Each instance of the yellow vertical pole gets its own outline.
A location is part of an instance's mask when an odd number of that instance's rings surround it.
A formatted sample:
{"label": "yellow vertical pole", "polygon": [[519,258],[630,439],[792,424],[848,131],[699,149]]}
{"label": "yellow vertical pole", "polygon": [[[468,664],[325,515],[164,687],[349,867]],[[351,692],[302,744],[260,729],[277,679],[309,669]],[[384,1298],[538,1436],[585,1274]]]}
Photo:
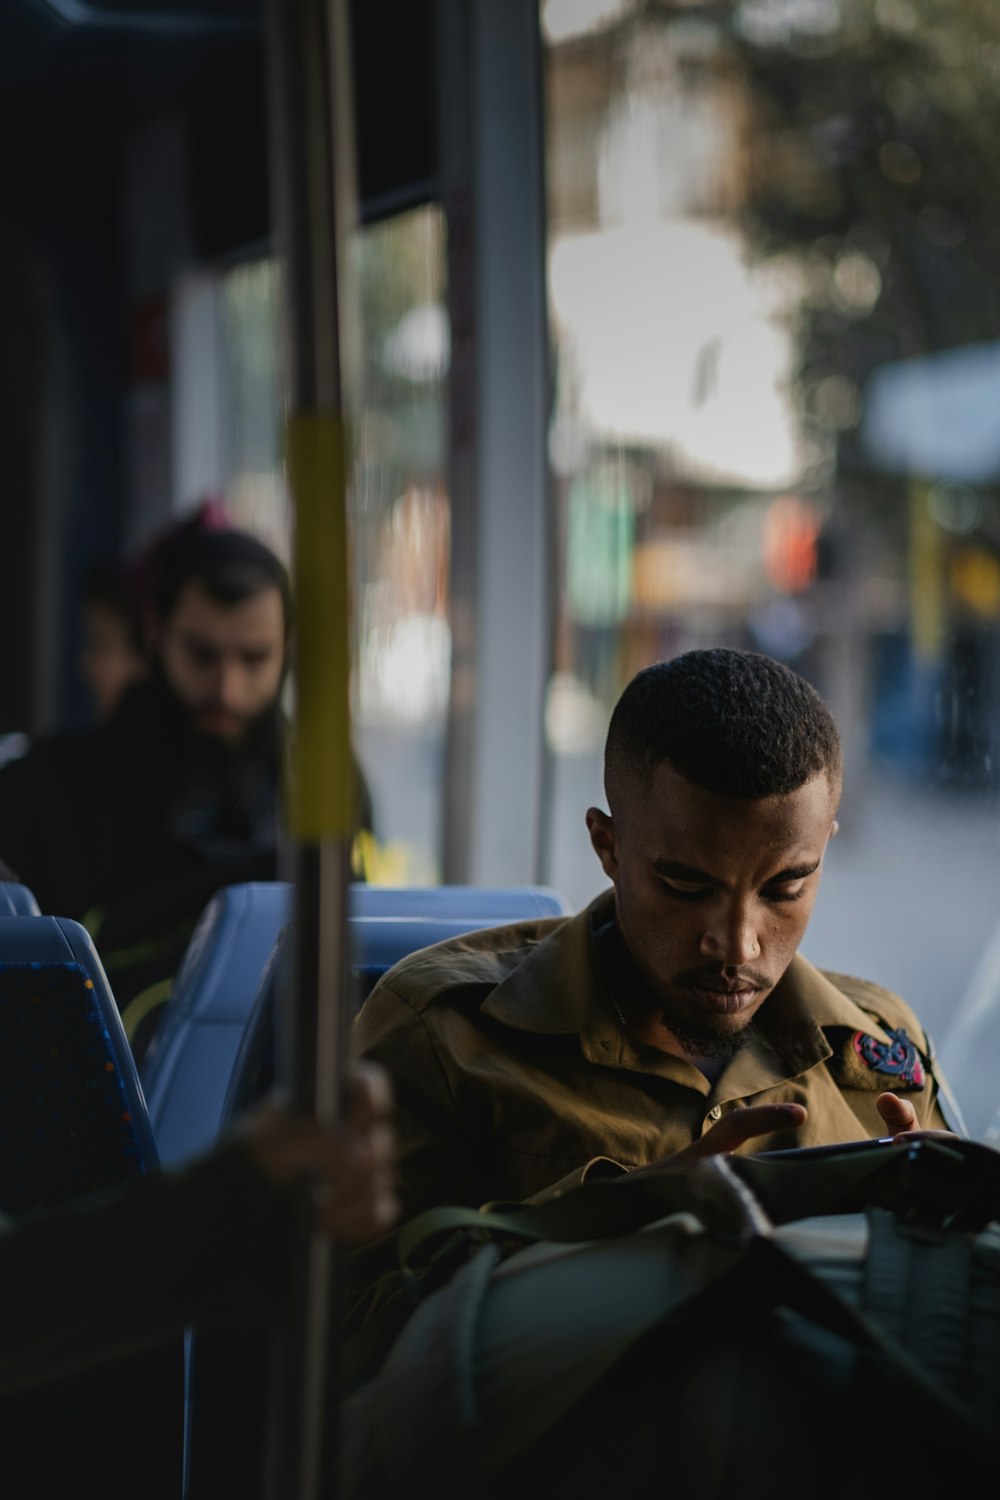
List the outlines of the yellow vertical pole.
{"label": "yellow vertical pole", "polygon": [[[269,0],[264,23],[270,75],[270,117],[276,237],[284,281],[290,412],[287,433],[287,475],[293,506],[292,570],[296,612],[293,646],[294,726],[287,811],[295,885],[292,979],[279,997],[276,1044],[279,1082],[300,1108],[332,1123],[340,1115],[349,1023],[353,1012],[347,935],[350,860],[355,794],[349,708],[350,640],[344,369],[351,361],[351,314],[357,303],[346,291],[343,245],[356,217],[347,0]],[[287,1324],[275,1342],[265,1494],[272,1500],[334,1500],[339,1472],[338,1254],[315,1235],[301,1251]]]}

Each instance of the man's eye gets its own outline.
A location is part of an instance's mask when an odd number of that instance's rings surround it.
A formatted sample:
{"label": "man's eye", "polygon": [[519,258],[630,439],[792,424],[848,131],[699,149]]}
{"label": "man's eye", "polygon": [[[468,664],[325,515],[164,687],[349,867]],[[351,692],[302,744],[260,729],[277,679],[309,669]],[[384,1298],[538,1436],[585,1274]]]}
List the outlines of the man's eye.
{"label": "man's eye", "polygon": [[800,883],[793,887],[781,887],[763,892],[765,899],[776,902],[795,902],[804,894],[805,886]]}
{"label": "man's eye", "polygon": [[701,885],[682,883],[664,879],[661,883],[664,889],[671,895],[683,900],[696,900],[706,895],[709,888]]}

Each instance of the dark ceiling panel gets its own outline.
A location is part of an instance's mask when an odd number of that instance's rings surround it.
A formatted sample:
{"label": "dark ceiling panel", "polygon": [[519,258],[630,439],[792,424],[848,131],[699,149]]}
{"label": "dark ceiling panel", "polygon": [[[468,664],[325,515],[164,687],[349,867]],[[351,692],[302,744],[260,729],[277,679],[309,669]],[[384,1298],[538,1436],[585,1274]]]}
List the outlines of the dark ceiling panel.
{"label": "dark ceiling panel", "polygon": [[[92,0],[84,8],[98,17],[119,18],[130,15],[145,17],[158,15],[174,19],[189,17],[200,20],[241,19],[256,22],[260,9],[258,0],[207,0]],[[59,0],[35,0],[36,4],[57,12],[60,7]],[[74,5],[73,10],[78,11],[81,7]]]}
{"label": "dark ceiling panel", "polygon": [[[100,5],[73,5],[71,13],[97,17],[103,24],[70,24],[60,16],[59,0],[2,0],[0,7],[0,108],[8,119],[19,116],[29,125],[37,121],[69,124],[90,117],[100,120],[111,109],[147,108],[174,93],[204,61],[235,45],[243,45],[259,31],[260,0],[213,0],[213,4],[183,5],[173,0],[103,0]],[[143,20],[151,29],[137,31],[130,23]]]}
{"label": "dark ceiling panel", "polygon": [[[265,100],[260,61],[261,0],[105,0],[85,6],[77,0],[0,0],[0,161],[15,172],[35,168],[60,172],[60,154],[80,155],[114,143],[134,122],[170,103],[191,97],[196,118],[207,126],[200,172],[206,247],[220,242],[218,184],[226,185],[227,167],[244,179],[247,228],[266,224]],[[432,196],[436,169],[434,85],[434,0],[352,0],[351,10],[359,186],[362,218],[369,222]],[[141,31],[126,23],[157,21],[191,23],[187,32]],[[87,15],[100,24],[70,25],[60,17],[60,6],[68,13]],[[225,89],[232,87],[232,109],[226,107]]]}
{"label": "dark ceiling panel", "polygon": [[437,166],[436,150],[434,0],[352,0],[351,15],[359,185],[363,218],[370,221],[433,195]]}

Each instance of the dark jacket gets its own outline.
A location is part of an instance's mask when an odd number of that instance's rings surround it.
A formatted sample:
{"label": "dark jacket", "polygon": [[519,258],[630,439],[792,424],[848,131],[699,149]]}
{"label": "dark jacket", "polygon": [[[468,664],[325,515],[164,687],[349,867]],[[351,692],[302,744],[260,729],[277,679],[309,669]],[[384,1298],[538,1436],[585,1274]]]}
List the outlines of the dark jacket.
{"label": "dark jacket", "polygon": [[283,1303],[288,1259],[296,1235],[307,1221],[308,1207],[299,1188],[273,1186],[241,1142],[229,1140],[181,1170],[159,1173],[61,1205],[40,1208],[14,1223],[0,1214],[0,1303],[4,1332],[0,1348],[0,1399],[79,1371],[98,1367],[180,1337],[187,1325],[260,1327],[276,1322]]}
{"label": "dark jacket", "polygon": [[[173,976],[198,917],[217,889],[230,884],[277,878],[281,804],[281,777],[288,727],[278,707],[255,725],[245,743],[234,748],[194,732],[185,712],[161,676],[130,686],[109,723],[90,730],[58,732],[37,740],[23,757],[0,768],[0,856],[35,895],[43,912],[83,921],[95,939],[123,1014],[132,1000]],[[359,827],[371,829],[371,801],[359,770]]]}

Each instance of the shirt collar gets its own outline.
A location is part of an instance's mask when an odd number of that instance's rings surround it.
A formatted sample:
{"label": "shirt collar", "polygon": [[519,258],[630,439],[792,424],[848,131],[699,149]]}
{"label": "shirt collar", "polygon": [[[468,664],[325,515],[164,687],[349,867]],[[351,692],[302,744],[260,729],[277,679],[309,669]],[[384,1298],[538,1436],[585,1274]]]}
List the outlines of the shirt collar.
{"label": "shirt collar", "polygon": [[[604,1034],[607,1028],[609,1003],[595,949],[593,931],[614,917],[614,892],[609,889],[535,945],[524,958],[491,992],[482,1006],[482,1013],[522,1031],[549,1034]],[[761,1029],[791,1063],[797,1056],[804,1064],[830,1052],[829,1044],[821,1034],[826,1027],[842,1027],[866,1033],[885,1043],[892,1041],[867,1013],[800,953],[796,954],[760,1012]]]}
{"label": "shirt collar", "polygon": [[834,984],[830,978],[798,952],[793,958],[785,973],[765,1003],[768,1030],[776,1028],[789,1032],[799,1028],[845,1027],[854,1030],[862,1030],[882,1041],[891,1040],[882,1028],[876,1025],[871,1015]]}
{"label": "shirt collar", "polygon": [[596,897],[590,904],[536,944],[519,964],[492,990],[481,1008],[482,1013],[513,1027],[530,1032],[553,1034],[581,1033],[590,1029],[595,1017],[607,1009],[607,1002],[601,1000],[601,979],[593,947],[592,924],[607,920],[614,911],[614,894],[609,890]]}

